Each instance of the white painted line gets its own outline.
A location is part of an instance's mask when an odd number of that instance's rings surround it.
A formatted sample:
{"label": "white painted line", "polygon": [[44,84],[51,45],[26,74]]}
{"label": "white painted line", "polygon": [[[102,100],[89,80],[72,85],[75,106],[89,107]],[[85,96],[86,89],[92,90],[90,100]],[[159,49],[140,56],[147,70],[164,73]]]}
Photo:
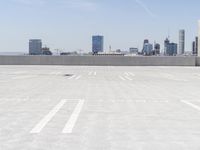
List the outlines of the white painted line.
{"label": "white painted line", "polygon": [[134,79],[129,78],[131,77],[125,76],[123,77],[131,81]]}
{"label": "white painted line", "polygon": [[79,76],[75,78],[77,80],[81,78],[81,76]]}
{"label": "white painted line", "polygon": [[97,74],[97,72],[94,72],[95,77]]}
{"label": "white painted line", "polygon": [[76,77],[75,75],[72,76],[68,78],[70,80]]}
{"label": "white painted line", "polygon": [[123,73],[127,76],[129,76],[129,73],[127,72]]}
{"label": "white painted line", "polygon": [[76,123],[80,113],[84,104],[84,100],[80,99],[82,100],[79,100],[79,102],[73,112],[67,123],[64,128],[62,132],[63,133],[68,134],[72,133],[74,127]]}
{"label": "white painted line", "polygon": [[119,76],[120,79],[124,81],[126,80],[121,76]]}
{"label": "white painted line", "polygon": [[193,103],[183,100],[180,101],[182,102],[194,108],[195,108],[195,109],[200,111],[200,107],[196,105],[193,104]]}
{"label": "white painted line", "polygon": [[40,133],[41,131],[46,125],[54,116],[62,107],[66,102],[66,100],[61,100],[47,115],[29,132],[33,134]]}
{"label": "white painted line", "polygon": [[129,75],[134,76],[136,75],[130,72],[128,72]]}

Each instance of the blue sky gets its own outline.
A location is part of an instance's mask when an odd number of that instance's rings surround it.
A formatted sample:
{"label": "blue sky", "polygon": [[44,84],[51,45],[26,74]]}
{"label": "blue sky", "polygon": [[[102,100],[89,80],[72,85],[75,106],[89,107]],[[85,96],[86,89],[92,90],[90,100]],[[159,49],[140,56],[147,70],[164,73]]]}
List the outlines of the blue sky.
{"label": "blue sky", "polygon": [[191,50],[191,45],[192,41],[197,34],[197,23],[200,18],[200,0],[188,0],[186,1],[180,0],[104,0],[5,0],[0,2],[0,17],[1,21],[0,25],[1,29],[0,38],[0,51],[3,52],[15,51],[28,52],[28,40],[31,38],[39,38],[43,40],[43,44],[48,46],[52,49],[63,49],[67,51],[73,51],[82,49],[86,52],[91,51],[91,36],[96,34],[105,35],[105,49],[108,50],[110,44],[113,50],[117,49],[128,50],[129,47],[139,47],[141,50],[143,41],[146,37],[153,43],[154,41],[159,42],[162,46],[164,40],[169,32],[171,41],[178,42],[178,29],[186,29],[186,46],[187,50]]}

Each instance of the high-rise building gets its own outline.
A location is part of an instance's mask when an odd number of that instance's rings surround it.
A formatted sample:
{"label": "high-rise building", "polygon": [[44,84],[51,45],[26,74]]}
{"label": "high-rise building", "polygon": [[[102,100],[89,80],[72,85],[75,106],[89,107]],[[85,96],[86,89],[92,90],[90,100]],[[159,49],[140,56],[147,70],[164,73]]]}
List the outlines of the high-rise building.
{"label": "high-rise building", "polygon": [[142,52],[144,55],[144,50],[145,44],[148,44],[149,42],[148,38],[147,40],[146,38],[143,43],[143,47]]}
{"label": "high-rise building", "polygon": [[192,46],[192,53],[193,55],[197,55],[198,51],[198,37],[195,37],[195,41],[193,41]]}
{"label": "high-rise building", "polygon": [[148,56],[151,55],[152,55],[153,49],[153,45],[149,43],[146,43],[145,45],[144,43],[143,54]]}
{"label": "high-rise building", "polygon": [[197,47],[195,47],[196,43],[194,40],[192,43],[192,54],[195,55],[196,53],[195,49],[196,50],[195,48]]}
{"label": "high-rise building", "polygon": [[164,42],[164,54],[167,56],[176,56],[177,55],[177,51],[178,45],[175,43],[170,43],[170,41],[167,37],[166,40]]}
{"label": "high-rise building", "polygon": [[166,55],[169,56],[176,56],[177,54],[177,49],[178,45],[175,43],[169,43],[167,46],[166,51]]}
{"label": "high-rise building", "polygon": [[198,53],[197,51],[198,55],[199,57],[200,55],[200,45],[199,47],[200,39],[200,19],[198,22]]}
{"label": "high-rise building", "polygon": [[167,54],[167,46],[170,42],[168,38],[166,38],[164,42],[164,54]]}
{"label": "high-rise building", "polygon": [[40,39],[30,39],[29,42],[29,55],[41,55],[42,53],[42,40]]}
{"label": "high-rise building", "polygon": [[195,45],[196,43],[195,48],[196,54],[198,54],[198,50],[199,44],[198,39],[200,38],[196,37],[195,40]]}
{"label": "high-rise building", "polygon": [[160,44],[156,43],[155,42],[154,49],[155,55],[159,55],[160,53]]}
{"label": "high-rise building", "polygon": [[95,55],[96,54],[99,52],[103,52],[104,50],[104,37],[102,36],[96,35],[98,36],[92,36],[92,51]]}
{"label": "high-rise building", "polygon": [[185,53],[185,29],[184,31],[183,29],[179,31],[179,54],[181,55]]}

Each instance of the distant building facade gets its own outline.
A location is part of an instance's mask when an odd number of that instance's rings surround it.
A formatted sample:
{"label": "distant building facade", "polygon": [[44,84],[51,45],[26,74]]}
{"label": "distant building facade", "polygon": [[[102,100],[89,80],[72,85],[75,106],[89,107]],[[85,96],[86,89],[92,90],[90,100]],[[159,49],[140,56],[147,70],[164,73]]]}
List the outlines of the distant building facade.
{"label": "distant building facade", "polygon": [[143,53],[143,55],[149,56],[152,55],[153,49],[153,45],[149,43],[145,43],[147,44],[144,44]]}
{"label": "distant building facade", "polygon": [[195,55],[196,55],[196,50],[195,47],[196,49],[195,45],[197,45],[195,43],[197,42],[193,41],[192,44],[192,54]]}
{"label": "distant building facade", "polygon": [[160,44],[156,43],[155,42],[154,49],[154,55],[159,55],[160,53]]}
{"label": "distant building facade", "polygon": [[168,44],[170,43],[169,39],[167,37],[164,42],[164,53],[166,56]]}
{"label": "distant building facade", "polygon": [[185,30],[180,30],[179,33],[179,54],[181,55],[185,53]]}
{"label": "distant building facade", "polygon": [[129,53],[134,54],[138,54],[138,48],[135,48],[131,47],[130,49],[129,47]]}
{"label": "distant building facade", "polygon": [[200,19],[198,22],[198,50],[197,55],[200,56],[200,45],[199,47],[200,39]]}
{"label": "distant building facade", "polygon": [[198,49],[199,45],[198,38],[197,36],[195,39],[195,53],[198,54]]}
{"label": "distant building facade", "polygon": [[103,52],[104,50],[104,37],[102,36],[96,35],[98,36],[92,36],[92,50],[93,54],[97,54],[99,52]]}
{"label": "distant building facade", "polygon": [[198,37],[195,37],[195,41],[193,41],[192,46],[192,53],[193,55],[197,55],[198,53]]}
{"label": "distant building facade", "polygon": [[149,44],[149,40],[147,39],[145,39],[143,43],[143,47],[142,52],[144,55],[144,50],[145,44]]}
{"label": "distant building facade", "polygon": [[29,42],[29,55],[42,55],[42,40],[40,39],[30,39]]}
{"label": "distant building facade", "polygon": [[178,45],[175,43],[169,43],[168,45],[167,43],[166,51],[166,55],[169,56],[176,56],[177,54]]}
{"label": "distant building facade", "polygon": [[42,48],[42,55],[53,55],[51,51],[50,52],[50,48],[46,47]]}

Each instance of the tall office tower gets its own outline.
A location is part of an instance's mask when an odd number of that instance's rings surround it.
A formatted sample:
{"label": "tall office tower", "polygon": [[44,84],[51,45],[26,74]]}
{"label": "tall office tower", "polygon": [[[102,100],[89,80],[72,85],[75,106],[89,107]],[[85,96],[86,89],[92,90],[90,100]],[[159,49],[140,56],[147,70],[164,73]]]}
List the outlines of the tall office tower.
{"label": "tall office tower", "polygon": [[145,44],[148,44],[149,42],[149,40],[147,39],[145,39],[143,45],[142,53],[144,54],[144,50]]}
{"label": "tall office tower", "polygon": [[144,45],[143,54],[147,56],[152,55],[153,49],[153,45],[149,43],[147,43]]}
{"label": "tall office tower", "polygon": [[200,45],[199,47],[200,39],[200,19],[198,22],[198,56],[200,56]]}
{"label": "tall office tower", "polygon": [[166,38],[166,40],[164,42],[164,53],[166,56],[167,52],[167,46],[170,42],[168,38]]}
{"label": "tall office tower", "polygon": [[177,54],[177,47],[178,47],[176,43],[168,43],[166,47],[166,55],[169,56],[176,56]]}
{"label": "tall office tower", "polygon": [[196,55],[196,42],[194,40],[192,43],[192,54],[195,55]]}
{"label": "tall office tower", "polygon": [[40,39],[30,39],[29,42],[29,55],[41,55],[42,53],[42,40]]}
{"label": "tall office tower", "polygon": [[193,41],[192,46],[192,53],[193,55],[197,55],[198,51],[198,37],[195,37],[195,41]]}
{"label": "tall office tower", "polygon": [[99,52],[103,52],[104,50],[104,37],[102,36],[96,35],[98,36],[92,36],[92,51],[95,55],[96,54]]}
{"label": "tall office tower", "polygon": [[160,44],[156,43],[155,43],[154,47],[155,55],[159,55],[160,53]]}
{"label": "tall office tower", "polygon": [[195,40],[195,49],[196,53],[194,54],[198,54],[198,46],[199,48],[198,44],[199,42],[198,41],[198,37],[196,37]]}
{"label": "tall office tower", "polygon": [[185,53],[185,30],[180,30],[179,33],[179,54],[181,55]]}

